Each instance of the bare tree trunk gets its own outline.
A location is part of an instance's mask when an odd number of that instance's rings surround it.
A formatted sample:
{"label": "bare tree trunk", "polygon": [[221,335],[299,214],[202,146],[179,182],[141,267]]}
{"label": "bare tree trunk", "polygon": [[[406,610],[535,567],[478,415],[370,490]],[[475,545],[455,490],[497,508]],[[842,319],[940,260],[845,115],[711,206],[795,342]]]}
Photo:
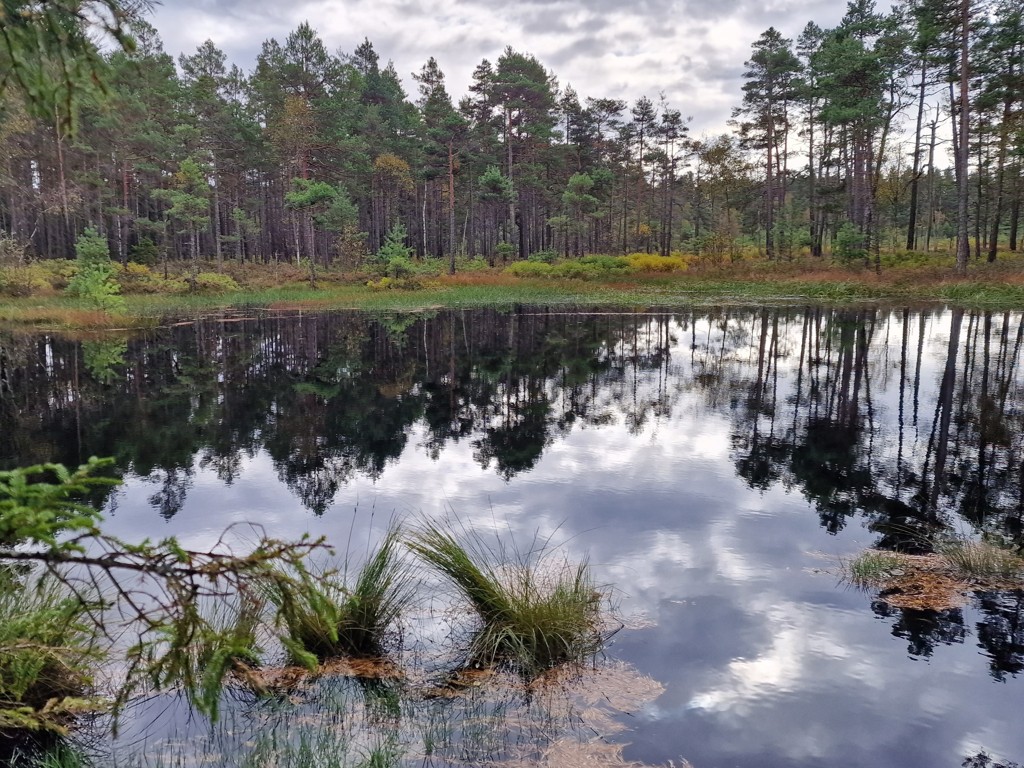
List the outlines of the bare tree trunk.
{"label": "bare tree trunk", "polygon": [[907,232],[906,249],[909,251],[916,250],[917,244],[918,195],[919,191],[920,169],[921,138],[923,118],[925,107],[925,90],[927,70],[927,64],[922,60],[921,71],[921,80],[919,88],[919,100],[916,124],[910,194],[908,227]]}
{"label": "bare tree trunk", "polygon": [[931,124],[931,137],[929,150],[928,169],[928,214],[926,230],[926,252],[930,252],[931,248],[931,242],[933,231],[934,209],[934,187],[935,183],[934,172],[934,157],[936,142],[937,124],[937,120],[933,120]]}
{"label": "bare tree trunk", "polygon": [[957,154],[959,160],[957,164],[958,198],[957,240],[956,269],[958,274],[966,274],[969,255],[968,231],[969,221],[969,188],[968,184],[969,142],[969,40],[971,0],[961,0],[961,24],[962,28],[960,52],[960,97],[959,102],[960,118]]}
{"label": "bare tree trunk", "polygon": [[449,252],[449,274],[455,274],[456,268],[457,236],[456,230],[455,207],[454,162],[453,144],[449,140],[448,147],[448,196]]}

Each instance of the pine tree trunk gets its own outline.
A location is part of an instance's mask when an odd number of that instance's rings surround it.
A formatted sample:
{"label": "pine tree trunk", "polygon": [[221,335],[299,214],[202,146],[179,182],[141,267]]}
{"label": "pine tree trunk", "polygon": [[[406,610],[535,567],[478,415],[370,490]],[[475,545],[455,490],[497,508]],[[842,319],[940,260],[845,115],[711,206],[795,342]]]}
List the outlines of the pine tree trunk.
{"label": "pine tree trunk", "polygon": [[919,191],[920,169],[921,138],[923,118],[925,106],[925,90],[927,67],[926,62],[922,61],[921,70],[921,80],[919,88],[919,100],[915,134],[915,140],[911,180],[908,227],[907,232],[906,249],[911,252],[917,248],[918,195]]}
{"label": "pine tree trunk", "polygon": [[956,270],[960,274],[966,274],[969,255],[968,228],[969,222],[969,187],[968,182],[969,142],[969,56],[970,0],[961,0],[961,25],[962,29],[960,51],[960,97],[959,101],[960,115],[957,155],[960,160],[957,164],[958,200]]}

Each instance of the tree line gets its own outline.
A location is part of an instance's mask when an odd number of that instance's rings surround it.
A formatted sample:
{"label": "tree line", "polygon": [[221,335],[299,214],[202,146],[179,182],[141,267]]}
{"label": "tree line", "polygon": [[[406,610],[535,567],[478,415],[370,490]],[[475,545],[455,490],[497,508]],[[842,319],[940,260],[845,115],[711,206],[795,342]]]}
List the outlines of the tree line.
{"label": "tree line", "polygon": [[663,97],[626,100],[580,95],[531,55],[511,48],[475,67],[468,93],[456,104],[434,57],[412,76],[417,93],[408,95],[393,63],[384,64],[369,39],[350,52],[332,52],[307,22],[283,40],[267,39],[251,72],[232,64],[210,40],[176,61],[164,51],[156,30],[137,14],[127,16],[125,44],[88,59],[100,76],[80,78],[40,95],[9,87],[0,95],[0,258],[67,258],[82,230],[95,225],[117,259],[151,263],[179,260],[293,261],[353,268],[390,241],[414,250],[417,257],[443,259],[454,271],[457,255],[498,260],[638,252],[668,254],[684,250],[718,263],[756,252],[770,260],[804,253],[878,265],[881,250],[929,251],[957,244],[958,266],[965,270],[969,256],[995,260],[1000,248],[1018,248],[1024,150],[1024,13],[1013,0],[908,0],[882,14],[870,0],[852,0],[840,24],[829,30],[809,21],[795,42],[771,27],[753,43],[729,134],[695,137],[686,118]]}

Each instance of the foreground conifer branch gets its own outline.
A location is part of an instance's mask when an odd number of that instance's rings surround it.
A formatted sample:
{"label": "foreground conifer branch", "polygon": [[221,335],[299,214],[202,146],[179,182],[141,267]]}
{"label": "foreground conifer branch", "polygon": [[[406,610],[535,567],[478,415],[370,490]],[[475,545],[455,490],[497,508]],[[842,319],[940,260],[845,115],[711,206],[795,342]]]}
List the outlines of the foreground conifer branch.
{"label": "foreground conifer branch", "polygon": [[[200,711],[216,718],[222,680],[251,651],[236,626],[212,620],[203,608],[209,601],[231,599],[243,605],[256,603],[267,590],[284,596],[283,605],[302,600],[313,583],[306,576],[306,558],[314,551],[326,548],[322,539],[277,540],[268,536],[260,526],[249,526],[252,547],[239,554],[228,541],[240,533],[238,525],[227,528],[212,548],[201,551],[186,549],[175,538],[131,543],[102,532],[100,512],[82,500],[88,494],[119,481],[98,474],[110,468],[112,461],[92,459],[73,472],[60,465],[42,465],[0,473],[0,562],[11,572],[21,563],[44,568],[49,584],[60,584],[67,595],[55,599],[58,606],[74,606],[74,620],[91,629],[65,649],[49,643],[40,645],[41,655],[78,656],[87,646],[93,655],[100,639],[123,650],[124,673],[111,702],[115,715],[139,688],[180,686]],[[23,724],[46,729],[55,725],[51,717],[33,718],[22,702],[11,702],[19,707]],[[32,574],[15,574],[0,590],[34,590]],[[0,647],[0,670],[11,661],[12,649]]]}

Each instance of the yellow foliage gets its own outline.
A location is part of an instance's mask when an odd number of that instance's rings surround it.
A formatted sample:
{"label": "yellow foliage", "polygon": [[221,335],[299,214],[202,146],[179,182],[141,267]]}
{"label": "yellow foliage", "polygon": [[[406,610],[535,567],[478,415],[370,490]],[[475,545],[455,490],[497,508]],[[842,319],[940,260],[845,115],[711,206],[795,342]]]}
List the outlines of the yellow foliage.
{"label": "yellow foliage", "polygon": [[123,277],[130,279],[135,278],[146,278],[151,277],[153,273],[149,267],[135,262],[130,262],[120,266],[120,271]]}
{"label": "yellow foliage", "polygon": [[379,182],[388,186],[392,185],[405,192],[412,192],[414,187],[409,164],[399,157],[391,153],[383,153],[374,160],[374,173]]}
{"label": "yellow foliage", "polygon": [[676,255],[666,257],[653,254],[635,253],[627,256],[626,259],[632,269],[639,272],[661,272],[665,273],[685,271],[688,266],[687,262],[682,256]]}

